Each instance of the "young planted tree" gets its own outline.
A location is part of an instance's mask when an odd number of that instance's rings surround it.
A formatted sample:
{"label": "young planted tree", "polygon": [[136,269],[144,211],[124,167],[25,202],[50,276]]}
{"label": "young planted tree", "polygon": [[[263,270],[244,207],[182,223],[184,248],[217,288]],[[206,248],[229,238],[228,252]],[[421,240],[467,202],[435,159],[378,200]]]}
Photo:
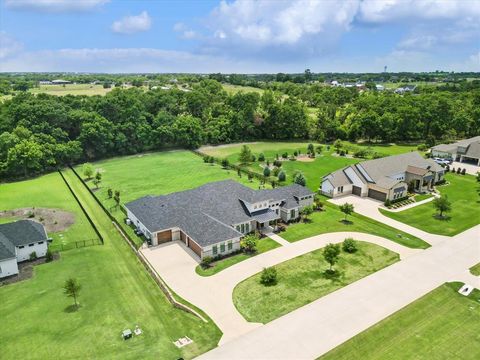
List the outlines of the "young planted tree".
{"label": "young planted tree", "polygon": [[309,219],[309,217],[313,212],[314,211],[313,206],[309,205],[301,209],[300,214],[303,218],[303,219],[306,223]]}
{"label": "young planted tree", "polygon": [[109,199],[111,199],[113,195],[113,192],[111,188],[108,188],[107,193]]}
{"label": "young planted tree", "polygon": [[323,251],[323,255],[325,260],[329,263],[330,267],[328,271],[332,273],[334,272],[333,266],[338,262],[340,253],[340,246],[337,244],[331,244],[331,243],[326,245]]}
{"label": "young planted tree", "polygon": [[437,210],[439,212],[438,216],[443,219],[443,213],[451,211],[451,204],[449,200],[447,195],[445,195],[440,197],[435,198],[433,202],[434,206]]}
{"label": "young planted tree", "polygon": [[101,181],[102,177],[101,173],[97,171],[94,178],[93,182],[97,189],[99,188],[99,185]]}
{"label": "young planted tree", "polygon": [[221,164],[224,169],[228,168],[229,164],[229,160],[225,158],[226,159],[222,159]]}
{"label": "young planted tree", "polygon": [[354,208],[353,204],[345,203],[339,206],[340,211],[344,213],[345,215],[344,221],[347,221],[347,216],[352,214],[354,212]]}
{"label": "young planted tree", "polygon": [[314,153],[314,145],[310,143],[307,148],[308,149],[308,153],[310,153],[310,154]]}
{"label": "young planted tree", "polygon": [[269,177],[271,172],[269,167],[265,167],[263,170],[263,174],[265,177]]}
{"label": "young planted tree", "polygon": [[261,274],[260,283],[266,286],[272,286],[277,284],[277,272],[275,268],[273,267],[268,267],[263,269]]}
{"label": "young planted tree", "polygon": [[306,179],[302,172],[297,172],[294,177],[294,183],[295,183],[302,186],[306,186]]}
{"label": "young planted tree", "polygon": [[286,179],[286,175],[284,171],[282,169],[278,174],[278,179],[280,182],[284,182]]}
{"label": "young planted tree", "polygon": [[92,164],[88,163],[85,163],[82,168],[83,174],[87,180],[90,180],[92,178],[94,171]]}
{"label": "young planted tree", "polygon": [[78,308],[77,298],[78,298],[80,290],[81,290],[81,286],[75,278],[70,278],[66,280],[64,287],[64,292],[67,296],[68,297],[72,297],[74,300],[74,306]]}
{"label": "young planted tree", "polygon": [[250,235],[247,235],[241,240],[240,245],[241,249],[246,253],[255,253],[257,248],[257,245],[258,237],[252,234],[248,234]]}
{"label": "young planted tree", "polygon": [[114,196],[114,200],[116,204],[116,207],[119,207],[120,203],[120,192],[117,190],[115,190]]}
{"label": "young planted tree", "polygon": [[265,155],[262,153],[260,153],[258,157],[258,161],[260,162],[264,162],[265,160]]}
{"label": "young planted tree", "polygon": [[252,160],[252,153],[250,149],[247,145],[243,145],[240,152],[239,159],[240,163],[242,164],[246,164],[251,162]]}

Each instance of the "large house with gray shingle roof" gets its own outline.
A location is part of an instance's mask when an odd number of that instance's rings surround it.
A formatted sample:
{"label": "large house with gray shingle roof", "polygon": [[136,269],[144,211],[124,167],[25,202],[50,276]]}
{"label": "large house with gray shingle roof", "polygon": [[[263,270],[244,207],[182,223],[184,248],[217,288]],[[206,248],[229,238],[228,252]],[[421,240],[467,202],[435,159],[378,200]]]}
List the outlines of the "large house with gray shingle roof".
{"label": "large house with gray shingle roof", "polygon": [[270,224],[280,219],[286,222],[297,219],[302,208],[313,203],[314,193],[307,188],[296,184],[269,190],[254,190],[232,180],[225,180],[204,185],[194,189],[160,196],[147,196],[125,204],[128,219],[149,239],[154,246],[162,243],[179,240],[194,251],[201,258],[208,256],[214,257],[234,252],[240,248],[240,240],[243,236],[256,230],[264,232],[272,231]]}
{"label": "large house with gray shingle roof", "polygon": [[461,162],[472,163],[480,167],[480,135],[472,138],[468,139],[461,140],[457,142],[449,144],[440,144],[435,146],[431,148],[432,156],[452,159],[452,160]]}
{"label": "large house with gray shingle roof", "polygon": [[442,167],[432,160],[423,158],[417,151],[403,154],[365,161],[344,168],[331,173],[322,178],[321,190],[323,194],[332,197],[336,197],[348,194],[354,194],[363,197],[370,197],[382,201],[399,199],[406,196],[409,186],[413,191],[421,193],[427,192],[433,189],[434,184],[443,179],[444,171]]}
{"label": "large house with gray shingle roof", "polygon": [[38,258],[46,255],[49,239],[43,225],[37,222],[30,220],[20,220],[18,221],[4,224],[0,224],[0,278],[14,275],[18,273],[18,267],[17,263],[30,259],[30,254],[35,253]]}

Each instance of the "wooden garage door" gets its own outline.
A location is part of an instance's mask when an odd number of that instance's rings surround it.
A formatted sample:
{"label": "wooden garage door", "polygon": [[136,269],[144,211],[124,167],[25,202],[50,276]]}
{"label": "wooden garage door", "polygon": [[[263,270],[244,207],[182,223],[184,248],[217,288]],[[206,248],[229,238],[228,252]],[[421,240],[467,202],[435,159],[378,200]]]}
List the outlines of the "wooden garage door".
{"label": "wooden garage door", "polygon": [[170,230],[166,230],[168,231],[165,231],[157,233],[157,238],[158,244],[164,243],[167,242],[172,241],[172,231]]}
{"label": "wooden garage door", "polygon": [[201,256],[201,251],[202,253],[201,247],[190,238],[188,238],[188,247],[190,247],[200,258]]}
{"label": "wooden garage door", "polygon": [[368,194],[368,196],[372,198],[377,200],[384,201],[386,200],[386,193],[383,193],[379,191],[371,189],[369,189]]}
{"label": "wooden garage door", "polygon": [[352,189],[352,193],[355,195],[361,196],[361,188],[356,186],[353,186]]}
{"label": "wooden garage door", "polygon": [[186,235],[185,233],[181,231],[180,234],[181,241],[185,243],[186,244],[187,244]]}

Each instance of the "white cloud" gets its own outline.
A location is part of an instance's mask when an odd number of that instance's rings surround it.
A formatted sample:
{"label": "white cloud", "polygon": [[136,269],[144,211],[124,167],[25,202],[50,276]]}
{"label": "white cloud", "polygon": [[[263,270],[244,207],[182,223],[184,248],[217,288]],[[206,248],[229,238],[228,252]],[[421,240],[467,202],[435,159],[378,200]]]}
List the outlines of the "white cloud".
{"label": "white cloud", "polygon": [[5,4],[8,9],[17,10],[28,11],[51,12],[79,12],[92,10],[110,1],[111,0],[5,0]]}
{"label": "white cloud", "polygon": [[419,19],[430,20],[441,20],[462,19],[466,20],[478,18],[480,15],[480,2],[475,0],[454,1],[450,0],[363,0],[360,5],[359,18],[364,21],[372,23],[381,23],[401,20],[408,21],[414,21]]}
{"label": "white cloud", "polygon": [[23,49],[23,44],[19,42],[12,37],[8,35],[5,31],[0,31],[0,59],[3,59],[13,55],[17,53]]}
{"label": "white cloud", "polygon": [[135,33],[149,30],[151,26],[152,22],[151,18],[146,11],[144,11],[138,15],[134,16],[129,16],[125,17],[120,20],[114,22],[111,27],[114,32],[118,33],[127,34],[131,34]]}
{"label": "white cloud", "polygon": [[180,33],[180,37],[183,39],[191,40],[192,39],[200,39],[201,37],[197,32],[193,30],[188,27],[183,23],[179,22],[179,23],[174,24],[173,30],[178,33]]}

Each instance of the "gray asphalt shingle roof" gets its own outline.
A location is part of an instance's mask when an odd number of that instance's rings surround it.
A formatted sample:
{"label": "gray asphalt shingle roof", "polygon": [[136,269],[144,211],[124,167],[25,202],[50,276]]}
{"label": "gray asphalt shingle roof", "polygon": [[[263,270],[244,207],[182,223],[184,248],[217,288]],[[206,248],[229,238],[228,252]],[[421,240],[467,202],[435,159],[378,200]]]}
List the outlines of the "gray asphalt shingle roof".
{"label": "gray asphalt shingle roof", "polygon": [[20,220],[18,221],[4,224],[0,224],[0,260],[15,257],[15,247],[41,241],[47,241],[48,237],[42,224],[36,222],[31,220]]}
{"label": "gray asphalt shingle roof", "polygon": [[314,194],[309,190],[299,185],[293,185],[270,190],[254,190],[232,180],[226,180],[207,184],[194,189],[160,196],[147,196],[125,204],[125,205],[151,233],[176,227],[181,228],[201,246],[206,246],[243,235],[235,230],[231,225],[248,222],[252,219],[242,201],[251,203],[269,200],[282,200],[284,207],[288,208],[298,204],[298,197]]}

